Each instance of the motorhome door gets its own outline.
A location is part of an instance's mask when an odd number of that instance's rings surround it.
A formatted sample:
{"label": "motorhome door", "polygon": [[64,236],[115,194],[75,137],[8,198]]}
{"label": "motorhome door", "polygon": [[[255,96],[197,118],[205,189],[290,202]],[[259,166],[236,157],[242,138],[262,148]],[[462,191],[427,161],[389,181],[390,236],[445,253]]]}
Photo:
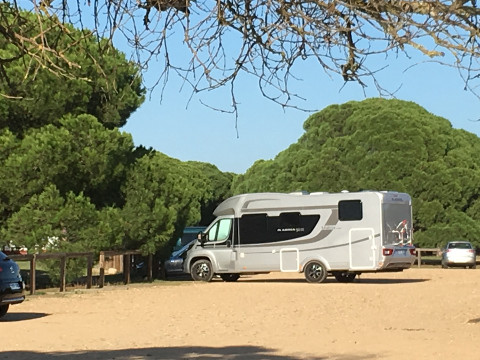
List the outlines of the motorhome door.
{"label": "motorhome door", "polygon": [[216,266],[219,271],[227,271],[235,269],[235,255],[233,251],[233,218],[219,218],[209,229],[207,233],[207,240],[204,244],[205,248],[210,250],[214,257],[212,261],[216,262]]}
{"label": "motorhome door", "polygon": [[373,228],[354,228],[349,230],[349,247],[350,269],[369,269],[374,268],[376,260],[376,252],[374,230]]}

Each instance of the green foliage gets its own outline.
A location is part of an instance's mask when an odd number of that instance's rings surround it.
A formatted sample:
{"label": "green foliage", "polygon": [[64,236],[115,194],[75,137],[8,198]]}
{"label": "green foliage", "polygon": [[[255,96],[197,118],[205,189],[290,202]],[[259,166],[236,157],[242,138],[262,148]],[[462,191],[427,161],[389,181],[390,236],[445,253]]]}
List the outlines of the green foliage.
{"label": "green foliage", "polygon": [[[90,32],[78,30],[69,25],[62,25],[54,19],[43,17],[39,19],[34,13],[22,12],[20,17],[9,16],[6,10],[7,18],[2,18],[2,22],[8,22],[12,28],[27,39],[39,41],[37,53],[27,55],[4,37],[0,37],[0,57],[2,61],[0,65],[0,98],[0,128],[8,128],[16,134],[21,135],[30,128],[38,128],[48,124],[60,125],[58,119],[67,114],[77,115],[84,114],[92,114],[106,127],[110,129],[123,126],[130,114],[142,104],[145,92],[141,84],[141,78],[138,66],[126,60],[125,55],[114,48],[108,40],[99,40]],[[46,43],[58,49],[58,53],[54,54],[41,50]],[[31,64],[39,61],[49,65],[32,68]],[[43,33],[44,37],[34,36],[40,33],[39,25],[48,30]],[[72,42],[76,43],[76,47],[71,47]]]}
{"label": "green foliage", "polygon": [[188,181],[184,168],[180,166],[180,162],[158,153],[139,159],[131,169],[124,187],[125,198],[126,202],[122,212],[124,220],[125,237],[125,248],[132,249],[141,249],[145,254],[154,253],[171,238],[174,232],[176,223],[182,219],[196,221],[199,216],[193,212],[189,202],[195,202],[194,191]]}
{"label": "green foliage", "polygon": [[304,124],[305,133],[298,141],[269,161],[258,161],[243,175],[237,177],[233,183],[233,193],[268,191],[278,191],[287,192],[300,190],[337,192],[343,190],[356,191],[368,189],[406,191],[413,197],[415,241],[419,246],[440,246],[451,240],[462,238],[472,241],[475,245],[480,246],[480,205],[479,201],[480,179],[480,138],[463,130],[455,130],[447,120],[433,115],[414,103],[395,100],[369,99],[361,102],[350,102],[343,105],[333,105],[309,117]]}
{"label": "green foliage", "polygon": [[[220,202],[231,196],[231,187],[234,176],[234,173],[223,173],[213,164],[191,161],[184,164],[190,168],[189,172],[190,180],[194,182],[194,187],[198,189],[203,189],[203,193],[200,199],[200,219],[198,223],[205,226],[211,223],[214,219],[213,212]],[[186,225],[197,225],[197,223],[190,223]]]}
{"label": "green foliage", "polygon": [[130,135],[121,133],[117,130],[107,130],[90,115],[82,115],[76,117],[68,116],[60,120],[62,127],[48,125],[42,128],[29,130],[22,141],[14,141],[10,132],[4,131],[5,142],[10,149],[0,160],[0,197],[2,201],[4,219],[22,207],[29,200],[32,195],[41,193],[49,184],[54,184],[61,194],[65,194],[70,191],[77,193],[83,192],[87,196],[99,207],[107,205],[122,205],[123,201],[120,192],[120,187],[125,178],[126,170],[132,160],[133,142]]}
{"label": "green foliage", "polygon": [[165,256],[169,251],[173,240],[177,238],[186,226],[200,223],[203,210],[219,202],[219,198],[228,196],[231,176],[222,174],[214,166],[195,162],[183,163],[160,153],[152,153],[139,158],[130,171],[123,190],[125,195],[125,205],[122,210],[124,222],[125,240],[124,247],[130,249],[139,249],[146,254],[160,252]]}
{"label": "green foliage", "polygon": [[32,251],[48,250],[56,252],[81,251],[88,249],[92,251],[101,251],[101,245],[108,244],[110,239],[107,235],[104,239],[98,236],[103,233],[97,228],[101,225],[99,215],[91,201],[82,194],[76,195],[71,192],[67,193],[65,199],[54,185],[49,185],[40,194],[31,196],[28,202],[20,210],[16,212],[7,220],[6,225],[2,230],[2,237],[16,244],[24,245]]}

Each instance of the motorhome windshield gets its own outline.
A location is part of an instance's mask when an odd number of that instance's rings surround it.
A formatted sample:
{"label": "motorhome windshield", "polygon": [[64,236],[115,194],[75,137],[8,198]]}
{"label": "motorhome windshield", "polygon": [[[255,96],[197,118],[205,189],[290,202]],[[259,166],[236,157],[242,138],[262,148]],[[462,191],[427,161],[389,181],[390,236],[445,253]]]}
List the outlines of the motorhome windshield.
{"label": "motorhome windshield", "polygon": [[214,224],[210,229],[208,232],[208,237],[207,241],[225,241],[229,237],[231,230],[232,223],[232,219],[228,218],[224,218],[226,219],[221,219]]}
{"label": "motorhome windshield", "polygon": [[411,244],[412,240],[411,207],[407,204],[392,204],[388,203],[383,205],[384,207],[384,230],[383,245],[402,245]]}

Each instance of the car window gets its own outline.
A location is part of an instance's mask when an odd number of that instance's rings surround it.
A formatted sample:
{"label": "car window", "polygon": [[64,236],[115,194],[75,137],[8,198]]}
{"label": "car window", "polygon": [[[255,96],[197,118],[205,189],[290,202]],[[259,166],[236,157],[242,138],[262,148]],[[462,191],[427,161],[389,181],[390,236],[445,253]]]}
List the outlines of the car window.
{"label": "car window", "polygon": [[472,245],[469,243],[450,243],[448,247],[450,249],[472,249]]}

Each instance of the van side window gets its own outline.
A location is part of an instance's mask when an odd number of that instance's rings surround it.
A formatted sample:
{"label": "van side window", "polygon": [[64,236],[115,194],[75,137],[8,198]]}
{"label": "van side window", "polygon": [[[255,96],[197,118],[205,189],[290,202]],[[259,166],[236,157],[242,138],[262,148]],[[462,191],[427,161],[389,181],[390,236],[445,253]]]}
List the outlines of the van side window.
{"label": "van side window", "polygon": [[240,244],[255,244],[276,242],[298,238],[310,234],[320,219],[320,215],[302,215],[298,212],[282,213],[278,216],[267,216],[267,214],[261,214],[243,215],[240,219],[239,223],[240,231]]}
{"label": "van side window", "polygon": [[342,200],[344,201],[339,201],[338,206],[338,216],[340,221],[349,221],[362,220],[363,216],[363,208],[361,200]]}
{"label": "van side window", "polygon": [[267,214],[253,214],[251,215],[245,215],[240,218],[240,244],[250,244],[267,242]]}
{"label": "van side window", "polygon": [[228,239],[230,235],[231,229],[232,219],[221,219],[216,223],[215,223],[209,231],[208,234],[208,241],[223,241]]}

